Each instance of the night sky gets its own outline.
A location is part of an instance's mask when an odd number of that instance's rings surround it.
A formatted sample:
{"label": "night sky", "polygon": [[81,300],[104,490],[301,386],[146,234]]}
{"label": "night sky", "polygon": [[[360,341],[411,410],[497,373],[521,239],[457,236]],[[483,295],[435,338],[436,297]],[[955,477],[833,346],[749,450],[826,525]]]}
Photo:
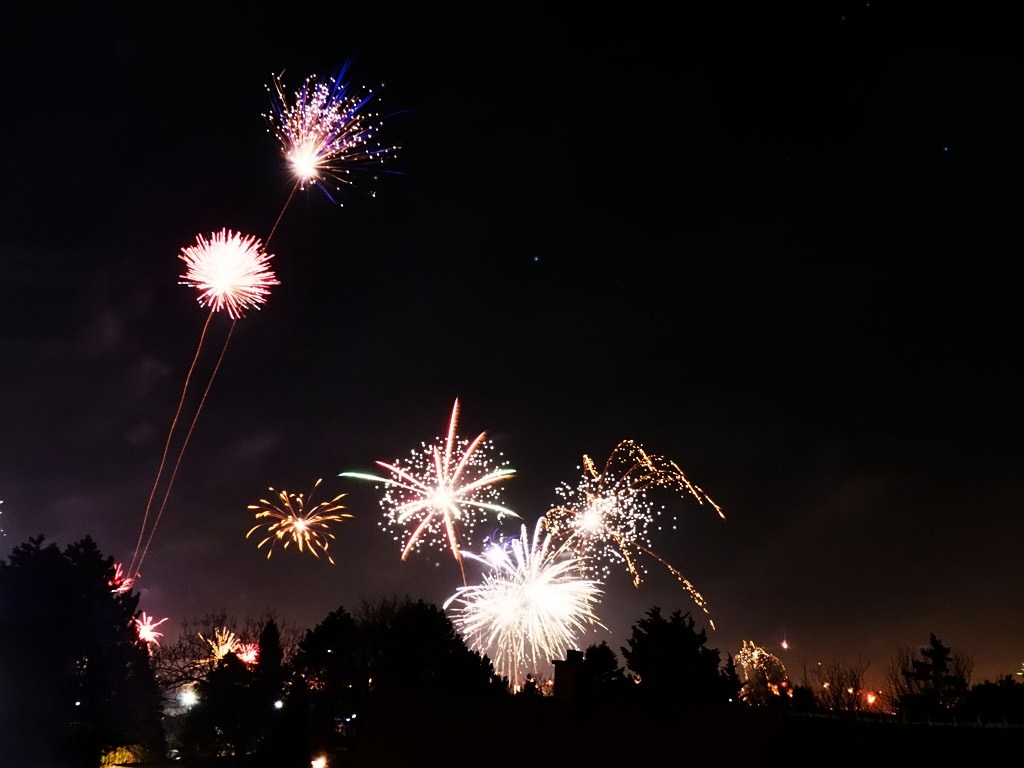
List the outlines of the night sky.
{"label": "night sky", "polygon": [[[269,610],[298,627],[312,627],[334,610],[397,594],[442,603],[461,582],[456,562],[442,551],[400,559],[400,544],[380,528],[379,490],[338,473],[373,470],[444,434],[457,397],[463,438],[485,431],[515,471],[502,497],[529,525],[557,500],[555,486],[578,479],[584,454],[600,463],[627,437],[676,463],[724,509],[725,520],[687,496],[661,497],[679,530],[652,532],[652,545],[705,595],[714,625],[708,644],[733,655],[747,639],[779,655],[796,682],[814,663],[868,664],[867,679],[879,685],[897,648],[925,646],[930,634],[975,658],[974,683],[1017,672],[1024,661],[1020,315],[1016,274],[1021,167],[1020,48],[1006,20],[955,4],[896,14],[886,3],[824,3],[808,8],[634,4],[576,15],[530,3],[462,8],[328,3],[232,14],[176,3],[155,20],[151,6],[29,7],[3,30],[5,180],[0,218],[0,555],[37,534],[63,547],[88,534],[116,561],[131,560],[171,419],[207,313],[181,279],[180,248],[224,227],[266,238],[283,209],[269,246],[279,282],[262,308],[239,319],[194,430],[138,583],[141,611],[167,618],[165,643],[184,619],[223,609],[240,620]],[[352,86],[374,88],[382,142],[401,147],[379,176],[358,176],[334,205],[315,188],[298,193],[264,120],[272,74],[294,86],[349,62]],[[333,526],[335,565],[291,549],[267,556],[246,533],[269,486],[306,493],[323,477],[318,499],[341,493],[351,519]],[[666,571],[649,559],[646,582],[634,590],[623,567],[608,584],[599,613],[608,630],[580,637],[581,648],[605,638],[616,652],[651,606],[707,619]],[[207,375],[232,323],[217,314],[204,346]]]}

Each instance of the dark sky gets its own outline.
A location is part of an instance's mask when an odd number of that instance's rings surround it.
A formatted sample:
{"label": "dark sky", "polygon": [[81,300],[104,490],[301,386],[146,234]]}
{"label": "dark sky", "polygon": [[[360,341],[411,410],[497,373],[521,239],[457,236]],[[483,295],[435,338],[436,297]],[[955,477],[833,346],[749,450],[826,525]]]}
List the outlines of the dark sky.
{"label": "dark sky", "polygon": [[[584,453],[600,463],[625,438],[675,462],[724,509],[725,521],[687,497],[664,497],[680,529],[654,534],[652,545],[706,596],[715,625],[708,644],[734,654],[746,639],[777,653],[797,681],[813,663],[869,664],[868,678],[880,684],[896,649],[926,645],[930,633],[975,658],[975,682],[1017,672],[1024,660],[1020,542],[1024,538],[1017,269],[1021,157],[1020,52],[1007,21],[960,4],[896,13],[885,3],[818,3],[809,8],[715,4],[715,10],[640,3],[577,15],[528,3],[460,9],[326,4],[232,14],[177,3],[164,12],[96,3],[60,13],[37,6],[3,29],[5,182],[0,210],[0,555],[39,533],[63,547],[88,533],[115,560],[131,560],[169,426],[207,313],[180,282],[179,249],[224,227],[266,238],[283,210],[269,247],[279,281],[264,307],[238,321],[186,452],[139,581],[140,608],[173,624],[221,608],[239,619],[269,610],[304,628],[336,609],[395,594],[443,602],[460,583],[457,565],[442,553],[400,561],[399,545],[381,530],[377,490],[337,474],[397,459],[444,433],[456,397],[464,438],[485,430],[516,472],[502,498],[530,524],[556,501],[555,486],[577,478]],[[283,72],[286,84],[332,73],[349,60],[352,85],[376,89],[382,141],[401,148],[379,179],[359,178],[335,206],[314,189],[287,200],[293,182],[264,121],[271,75]],[[287,549],[268,559],[245,534],[268,486],[304,493],[322,477],[321,497],[340,493],[352,519],[333,527],[335,565]],[[598,610],[609,631],[580,639],[619,647],[649,607],[700,613],[666,571],[650,561],[647,581],[635,590],[622,569]],[[231,322],[216,315],[203,350],[210,366]]]}

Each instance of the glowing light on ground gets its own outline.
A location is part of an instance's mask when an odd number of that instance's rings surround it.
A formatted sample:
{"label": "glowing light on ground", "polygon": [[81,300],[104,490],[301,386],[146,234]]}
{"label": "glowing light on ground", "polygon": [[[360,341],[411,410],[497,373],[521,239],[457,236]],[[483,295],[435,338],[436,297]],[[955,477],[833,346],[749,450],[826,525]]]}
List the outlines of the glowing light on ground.
{"label": "glowing light on ground", "polygon": [[568,649],[575,649],[578,637],[587,630],[603,627],[595,612],[603,593],[600,582],[579,576],[580,565],[576,557],[552,551],[550,537],[538,520],[531,540],[526,526],[522,524],[520,537],[493,543],[481,554],[465,552],[465,557],[483,565],[485,569],[480,583],[459,588],[444,604],[444,610],[451,610],[452,622],[470,647],[491,659],[497,672],[508,679],[511,689],[518,690],[530,675],[541,680],[553,674],[552,660],[563,656]]}
{"label": "glowing light on ground", "polygon": [[666,515],[664,506],[655,503],[654,492],[669,492],[691,497],[701,505],[708,504],[724,520],[723,511],[701,488],[690,481],[675,462],[647,452],[640,444],[631,439],[618,443],[600,470],[589,456],[583,455],[582,478],[575,484],[563,483],[555,490],[564,502],[549,509],[542,519],[558,549],[575,551],[584,574],[603,580],[609,577],[613,568],[624,564],[636,588],[641,586],[646,572],[639,558],[644,555],[656,560],[677,579],[697,605],[707,614],[706,600],[680,571],[652,550],[652,529],[676,526],[675,517]]}
{"label": "glowing light on ground", "polygon": [[500,504],[499,483],[510,478],[516,471],[491,457],[493,446],[483,431],[472,440],[461,439],[457,434],[459,402],[456,398],[449,422],[447,437],[430,444],[422,443],[420,450],[413,450],[405,463],[376,461],[377,465],[391,473],[389,477],[357,472],[343,472],[339,476],[372,481],[385,488],[379,505],[385,510],[380,526],[395,533],[395,540],[405,538],[401,553],[402,560],[423,547],[435,547],[449,550],[459,565],[464,585],[466,579],[462,556],[461,540],[471,538],[476,525],[488,515],[495,515],[499,521],[507,516],[518,517],[516,513]]}
{"label": "glowing light on ground", "polygon": [[346,494],[339,494],[328,501],[312,504],[313,495],[322,482],[322,478],[317,480],[308,498],[301,494],[269,488],[270,492],[276,494],[276,501],[262,499],[256,504],[249,505],[248,509],[256,511],[255,518],[261,520],[246,533],[246,539],[259,529],[265,529],[266,535],[258,544],[257,549],[267,545],[267,559],[271,557],[275,544],[280,543],[283,549],[294,543],[299,552],[308,551],[318,559],[322,553],[333,566],[334,561],[329,552],[329,544],[336,538],[329,530],[329,524],[351,518],[352,514],[340,512],[344,508],[339,502]]}

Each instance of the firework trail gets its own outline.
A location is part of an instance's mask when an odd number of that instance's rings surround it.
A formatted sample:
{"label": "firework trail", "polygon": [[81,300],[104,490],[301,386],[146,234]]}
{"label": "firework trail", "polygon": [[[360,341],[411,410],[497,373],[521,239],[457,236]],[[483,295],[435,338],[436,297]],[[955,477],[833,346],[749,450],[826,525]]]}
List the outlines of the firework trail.
{"label": "firework trail", "polygon": [[[145,510],[142,524],[128,573],[128,578],[137,579],[157,526],[165,509],[176,475],[199,415],[218,371],[236,322],[249,310],[259,309],[266,300],[271,286],[280,285],[269,265],[274,256],[266,252],[260,240],[254,236],[241,234],[225,228],[207,238],[199,234],[195,243],[181,249],[179,256],[186,264],[186,272],[181,277],[181,284],[198,289],[198,304],[210,307],[192,361],[187,373],[176,410],[170,426],[157,472]],[[219,356],[203,391],[179,450],[147,538],[143,546],[151,510],[167,464],[168,456],[189,390],[190,385],[213,315],[220,311],[226,312],[232,321]]]}
{"label": "firework trail", "polygon": [[[343,80],[348,68],[346,63],[336,75],[323,80],[310,75],[290,98],[279,74],[267,88],[273,110],[262,115],[281,146],[281,150],[296,181],[265,242],[224,229],[207,240],[200,235],[194,245],[182,249],[180,256],[189,267],[182,283],[199,289],[199,305],[210,307],[166,441],[157,474],[147,505],[128,576],[137,579],[153,533],[166,505],[179,466],[199,414],[225,354],[236,322],[249,309],[257,309],[266,299],[269,286],[279,284],[267,265],[272,256],[265,252],[295,191],[311,185],[320,188],[331,202],[338,203],[330,191],[342,183],[351,184],[351,172],[376,170],[398,147],[382,147],[375,141],[381,124],[378,115],[365,109],[374,99],[373,90],[356,90]],[[146,544],[142,546],[154,499],[166,465],[168,453],[213,314],[219,311],[226,311],[232,322],[177,457]]]}
{"label": "firework trail", "polygon": [[269,131],[278,141],[282,155],[295,182],[271,232],[275,230],[296,191],[312,186],[318,188],[333,204],[341,205],[334,195],[344,185],[352,185],[354,173],[375,173],[382,170],[385,162],[399,147],[380,145],[377,140],[382,124],[379,114],[368,111],[367,107],[376,97],[372,89],[355,89],[344,80],[349,64],[345,63],[337,74],[323,79],[311,75],[290,95],[280,75],[275,75],[267,88],[271,103],[271,111],[263,114]]}
{"label": "firework trail", "polygon": [[648,453],[636,441],[624,440],[618,444],[600,470],[589,456],[583,456],[583,476],[576,485],[564,483],[555,490],[565,502],[549,509],[541,519],[560,550],[574,550],[579,556],[584,574],[608,578],[612,565],[625,564],[635,587],[639,587],[643,579],[643,569],[638,561],[641,555],[647,555],[660,563],[679,581],[697,605],[707,614],[706,601],[689,580],[675,567],[653,551],[650,532],[665,509],[656,505],[649,494],[658,489],[689,495],[700,504],[709,504],[723,520],[723,511],[702,489],[690,482],[675,462]]}
{"label": "firework trail", "polygon": [[432,444],[422,443],[421,449],[412,451],[407,464],[375,462],[390,473],[390,478],[359,472],[343,472],[339,476],[367,480],[384,485],[386,491],[379,503],[386,513],[380,524],[382,528],[401,529],[413,524],[402,549],[401,560],[425,545],[449,549],[459,566],[464,585],[466,580],[460,545],[460,530],[467,536],[471,535],[477,523],[488,513],[495,513],[499,520],[506,516],[519,517],[516,513],[499,504],[498,483],[511,477],[516,472],[505,464],[495,465],[488,456],[492,445],[483,431],[470,441],[457,436],[459,402],[456,398],[451,415],[446,439]]}
{"label": "firework trail", "polygon": [[335,538],[328,530],[328,524],[350,518],[351,514],[339,512],[344,507],[339,503],[345,494],[340,494],[328,501],[315,504],[306,509],[307,504],[312,502],[312,495],[321,484],[322,478],[316,481],[307,501],[302,495],[282,490],[277,492],[272,486],[269,490],[277,495],[277,503],[261,498],[258,504],[249,505],[247,509],[256,510],[255,519],[264,521],[253,526],[246,534],[246,538],[266,525],[266,536],[257,544],[258,549],[269,543],[266,558],[270,558],[275,544],[280,541],[284,550],[293,542],[301,553],[306,548],[315,557],[319,558],[321,551],[333,566],[334,562],[328,551],[329,542]]}
{"label": "firework trail", "polygon": [[518,690],[527,673],[541,676],[551,672],[551,660],[576,647],[576,636],[590,628],[603,627],[594,611],[603,593],[600,582],[580,576],[580,563],[577,557],[553,549],[542,519],[536,522],[532,543],[526,525],[521,525],[521,537],[492,544],[482,555],[465,551],[464,556],[487,566],[480,584],[460,587],[444,604],[445,611],[455,604],[451,620],[470,647],[493,660],[496,671],[506,678],[513,689]]}

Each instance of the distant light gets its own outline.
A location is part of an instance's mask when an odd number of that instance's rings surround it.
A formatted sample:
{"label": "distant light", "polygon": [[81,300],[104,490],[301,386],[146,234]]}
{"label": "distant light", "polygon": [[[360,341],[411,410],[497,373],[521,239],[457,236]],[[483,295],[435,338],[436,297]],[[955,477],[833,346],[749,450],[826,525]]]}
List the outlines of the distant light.
{"label": "distant light", "polygon": [[311,768],[326,768],[327,764],[327,760],[326,756],[318,756],[311,761]]}
{"label": "distant light", "polygon": [[273,705],[275,709],[280,710],[283,708],[283,701],[279,699],[274,701]]}
{"label": "distant light", "polygon": [[187,708],[194,706],[198,701],[198,696],[194,689],[187,689],[180,692],[179,697],[179,701],[181,705]]}

